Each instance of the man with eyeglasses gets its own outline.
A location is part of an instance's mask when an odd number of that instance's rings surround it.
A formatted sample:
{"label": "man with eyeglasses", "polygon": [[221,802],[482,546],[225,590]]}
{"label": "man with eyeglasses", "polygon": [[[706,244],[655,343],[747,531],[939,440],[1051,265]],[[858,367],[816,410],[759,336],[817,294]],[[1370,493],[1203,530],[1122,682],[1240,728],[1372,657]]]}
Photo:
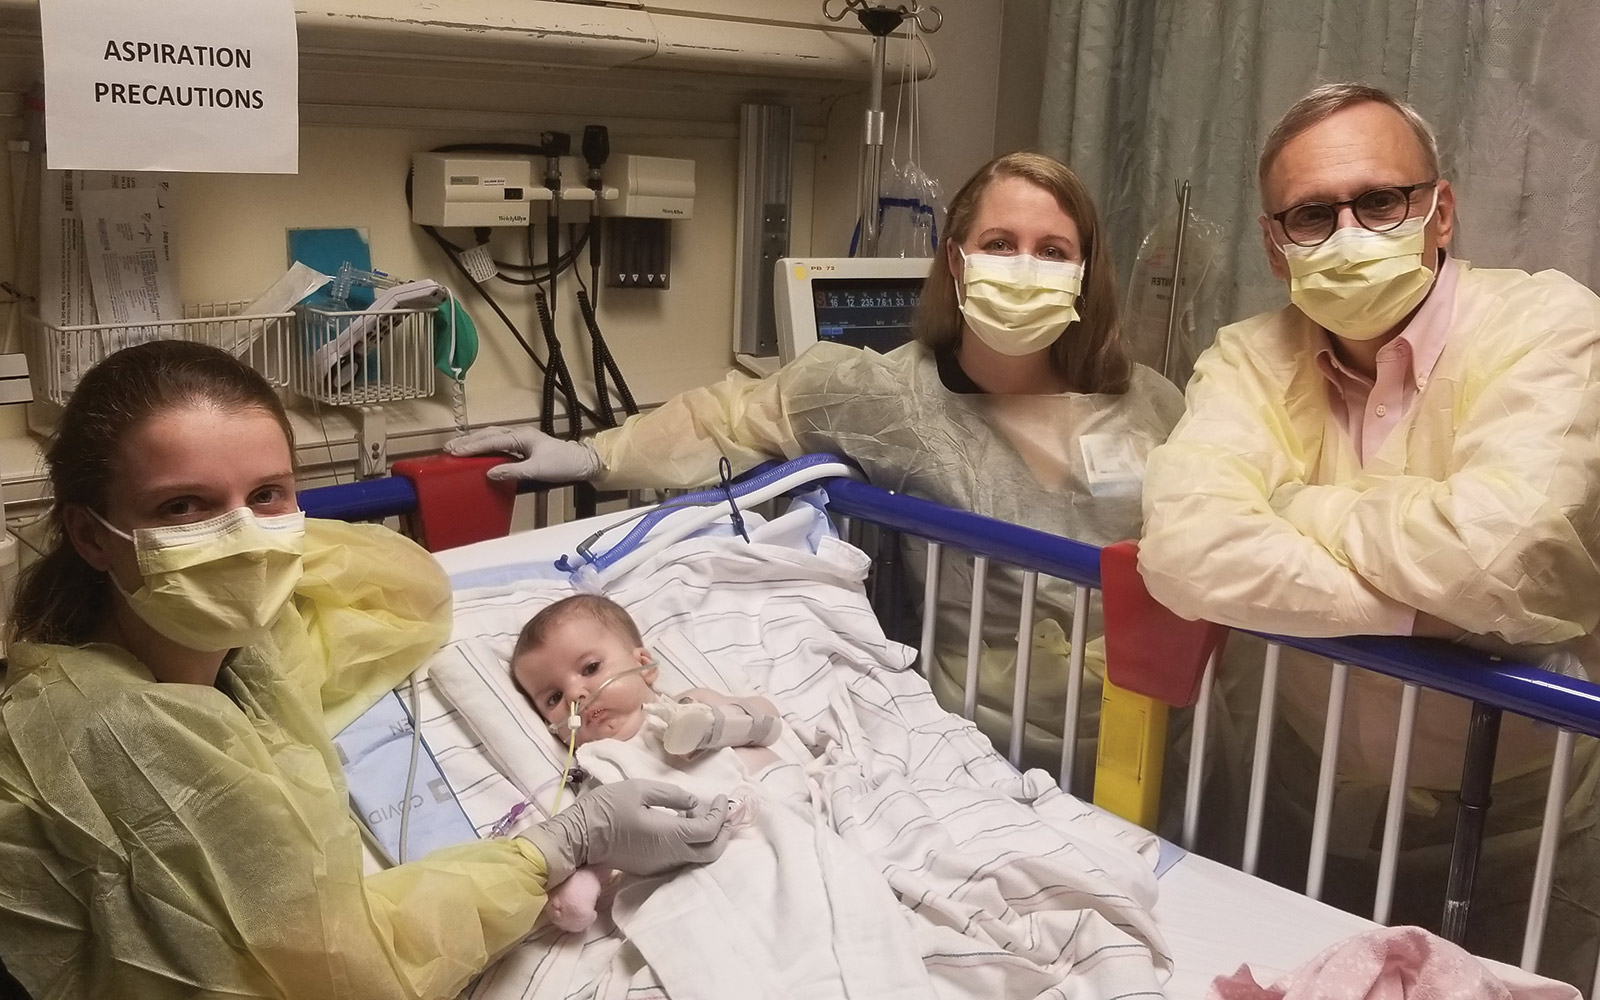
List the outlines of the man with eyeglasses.
{"label": "man with eyeglasses", "polygon": [[[1286,635],[1421,635],[1520,648],[1518,656],[1600,672],[1600,297],[1562,273],[1474,268],[1448,254],[1456,224],[1454,191],[1441,175],[1432,129],[1411,107],[1379,89],[1342,83],[1318,88],[1294,105],[1269,135],[1260,160],[1261,229],[1270,268],[1288,287],[1290,306],[1226,327],[1196,365],[1184,419],[1147,463],[1140,569],[1153,595],[1181,615]],[[1466,944],[1496,957],[1517,961],[1554,739],[1551,731],[1509,714],[1503,719],[1493,797]],[[1350,673],[1325,885],[1328,901],[1370,914],[1400,702],[1400,684],[1359,669]],[[1399,877],[1391,920],[1438,926],[1469,708],[1459,699],[1424,692],[1417,715]],[[1273,742],[1270,825],[1263,841],[1263,869],[1288,884],[1303,876],[1329,687],[1328,663],[1285,650],[1279,680],[1283,726]],[[1548,970],[1583,985],[1593,976],[1600,925],[1600,853],[1595,790],[1600,761],[1586,738],[1579,744],[1543,952]]]}

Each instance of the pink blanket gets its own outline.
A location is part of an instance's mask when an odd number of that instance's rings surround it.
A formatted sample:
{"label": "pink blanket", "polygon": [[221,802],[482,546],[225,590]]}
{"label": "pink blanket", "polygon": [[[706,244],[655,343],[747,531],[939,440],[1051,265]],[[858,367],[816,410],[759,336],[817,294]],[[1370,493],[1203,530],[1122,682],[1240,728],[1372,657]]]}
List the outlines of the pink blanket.
{"label": "pink blanket", "polygon": [[1579,1000],[1577,989],[1497,964],[1494,968],[1457,946],[1418,927],[1382,928],[1356,935],[1325,950],[1286,978],[1271,987],[1258,985],[1247,966],[1214,981],[1206,1000],[1443,1000],[1466,997],[1475,1000]]}

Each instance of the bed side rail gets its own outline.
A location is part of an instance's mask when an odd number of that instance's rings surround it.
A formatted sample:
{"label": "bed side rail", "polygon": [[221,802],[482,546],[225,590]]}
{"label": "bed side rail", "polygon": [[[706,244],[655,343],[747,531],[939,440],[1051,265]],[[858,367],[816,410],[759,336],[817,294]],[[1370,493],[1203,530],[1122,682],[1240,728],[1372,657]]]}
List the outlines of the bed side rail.
{"label": "bed side rail", "polygon": [[[1452,865],[1443,930],[1457,941],[1464,935],[1478,840],[1487,809],[1499,715],[1504,710],[1558,727],[1558,734],[1547,792],[1522,957],[1522,967],[1533,970],[1541,946],[1576,735],[1600,736],[1600,686],[1525,662],[1495,656],[1464,645],[1426,639],[1374,637],[1308,638],[1255,633],[1268,641],[1253,757],[1242,867],[1254,873],[1260,847],[1280,652],[1288,646],[1325,657],[1334,663],[1305,893],[1315,898],[1322,893],[1346,683],[1350,669],[1366,669],[1402,681],[1403,696],[1384,821],[1374,920],[1386,923],[1392,906],[1418,694],[1424,687],[1466,699],[1473,705],[1457,819],[1455,856],[1471,861]],[[974,718],[986,580],[993,563],[1009,564],[1024,570],[1017,636],[1031,636],[1038,574],[1058,577],[1075,585],[1072,651],[1060,781],[1070,791],[1089,591],[1100,589],[1099,551],[1092,546],[855,483],[828,486],[832,512],[929,540],[922,608],[938,607],[939,563],[945,548],[966,551],[973,561],[964,715]],[[1184,847],[1193,847],[1198,819],[1211,679],[1208,671],[1196,713],[1182,823]],[[1015,764],[1021,755],[1030,643],[1019,643],[1011,724],[1010,757]],[[936,615],[923,614],[921,648],[924,663],[934,662]]]}
{"label": "bed side rail", "polygon": [[[1285,646],[1324,656],[1336,664],[1306,894],[1320,895],[1332,787],[1336,771],[1337,728],[1342,718],[1344,677],[1354,667],[1394,677],[1406,685],[1389,799],[1374,919],[1387,922],[1400,835],[1417,690],[1428,687],[1472,701],[1479,744],[1493,744],[1491,718],[1503,709],[1559,728],[1525,939],[1523,966],[1531,969],[1542,939],[1563,803],[1577,733],[1600,737],[1600,685],[1548,671],[1536,664],[1502,659],[1464,646],[1423,639],[1367,637],[1305,638],[1260,634],[1268,643],[1250,794],[1243,867],[1253,872],[1262,829],[1261,805],[1267,772],[1279,653]],[[974,717],[986,574],[991,561],[1023,570],[1023,598],[1016,635],[1032,635],[1037,578],[1041,575],[1062,579],[1074,585],[1071,670],[1060,777],[1070,791],[1090,594],[1101,588],[1100,550],[1094,546],[843,479],[826,481],[830,510],[839,517],[926,539],[928,566],[922,608],[938,606],[939,564],[944,548],[970,553],[974,562],[964,715]],[[409,515],[418,509],[418,491],[408,480],[398,477],[302,491],[301,506],[312,516],[360,520]],[[1029,643],[1019,643],[1010,757],[1019,760],[1027,692]],[[1202,753],[1193,753],[1183,820],[1185,846],[1191,846],[1198,815]],[[1193,746],[1203,751],[1209,678],[1201,686]],[[921,645],[924,662],[932,662],[937,615],[923,615]],[[546,484],[518,484],[519,493],[549,488]],[[1464,906],[1454,917],[1457,928],[1464,926]],[[1491,773],[1480,766],[1479,781]]]}
{"label": "bed side rail", "polygon": [[[1253,632],[1273,644],[1287,646],[1474,701],[1484,701],[1517,714],[1600,738],[1600,685],[1550,672],[1536,664],[1500,658],[1460,644],[1406,637],[1302,638]],[[887,491],[859,482],[831,481],[826,485],[831,511],[1028,570],[1100,589],[1100,549],[1096,546]]]}
{"label": "bed side rail", "polygon": [[308,516],[353,521],[401,517],[405,532],[432,552],[506,535],[511,527],[512,508],[516,494],[548,491],[570,485],[515,481],[490,481],[484,473],[504,460],[496,457],[464,457],[435,455],[394,462],[391,476],[298,491],[299,504]]}

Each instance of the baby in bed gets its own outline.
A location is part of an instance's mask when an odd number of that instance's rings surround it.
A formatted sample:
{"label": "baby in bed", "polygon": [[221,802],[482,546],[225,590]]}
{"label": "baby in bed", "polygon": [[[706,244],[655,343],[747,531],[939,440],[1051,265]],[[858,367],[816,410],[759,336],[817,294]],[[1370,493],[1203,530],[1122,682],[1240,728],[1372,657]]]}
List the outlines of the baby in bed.
{"label": "baby in bed", "polygon": [[582,594],[559,600],[540,611],[521,629],[510,664],[515,683],[565,744],[572,736],[576,747],[600,739],[634,740],[652,715],[666,723],[661,739],[666,753],[682,757],[717,748],[750,748],[742,757],[755,770],[777,759],[767,748],[782,734],[782,724],[772,703],[761,697],[738,698],[703,688],[690,689],[671,701],[655,692],[658,671],[633,619],[621,606],[603,596]]}
{"label": "baby in bed", "polygon": [[[741,698],[697,688],[668,700],[654,685],[712,676],[679,660],[687,651],[663,642],[659,669],[628,612],[607,599],[582,595],[553,603],[525,625],[514,648],[511,671],[518,687],[595,781],[647,776],[676,783],[699,796],[727,795],[746,804],[748,825],[716,863],[655,880],[621,881],[611,902],[611,922],[664,994],[728,1000],[752,996],[862,996],[882,1000],[924,1000],[931,996],[1158,995],[1152,956],[1160,940],[1148,912],[1104,868],[1149,876],[1141,860],[1121,848],[1087,850],[1101,835],[1065,838],[1032,809],[1034,796],[900,774],[887,762],[872,777],[852,754],[815,756],[764,697]],[[549,912],[554,926],[573,932],[588,925],[563,918],[562,909],[593,919],[602,873],[588,872],[587,901],[565,899],[576,875],[553,891]],[[934,734],[915,738],[944,765],[960,760],[959,774],[971,774],[958,744]]]}
{"label": "baby in bed", "polygon": [[[762,697],[736,697],[703,688],[690,689],[672,700],[655,691],[658,670],[635,622],[619,604],[598,595],[577,595],[554,602],[536,614],[522,629],[511,657],[512,678],[562,743],[577,748],[603,739],[637,743],[670,757],[688,759],[723,748],[733,750],[745,779],[763,784],[782,763],[770,748],[783,735],[783,724],[773,703]],[[592,917],[599,873],[587,872],[563,885],[551,899],[552,921],[565,930],[581,930]],[[807,791],[791,781],[779,780],[784,798],[808,797]]]}

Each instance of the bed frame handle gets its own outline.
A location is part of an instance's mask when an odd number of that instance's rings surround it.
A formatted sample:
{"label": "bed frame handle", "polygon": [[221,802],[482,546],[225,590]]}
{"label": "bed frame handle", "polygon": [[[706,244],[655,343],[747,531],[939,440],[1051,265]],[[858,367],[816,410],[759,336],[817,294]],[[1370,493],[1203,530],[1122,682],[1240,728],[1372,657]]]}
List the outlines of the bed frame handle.
{"label": "bed frame handle", "polygon": [[1105,547],[1101,553],[1101,568],[1107,674],[1118,687],[1136,692],[1173,707],[1186,707],[1196,702],[1206,665],[1214,652],[1220,657],[1228,629],[1210,622],[1185,620],[1161,604],[1149,593],[1137,568],[1138,542],[1125,540]]}
{"label": "bed frame handle", "polygon": [[[1170,707],[1189,706],[1199,698],[1209,660],[1220,653],[1228,631],[1210,622],[1184,620],[1156,601],[1146,588],[1137,568],[1137,542],[1127,541],[1104,547],[1099,556],[1105,631],[1106,678],[1103,685],[1094,790],[1095,804],[1152,831],[1159,823]],[[1191,824],[1185,815],[1186,842]]]}
{"label": "bed frame handle", "polygon": [[409,532],[431,553],[493,538],[503,537],[509,533],[517,488],[516,480],[493,481],[487,478],[487,470],[506,461],[500,456],[461,457],[439,454],[393,462],[393,474],[411,481],[417,495],[416,511],[407,516]]}

